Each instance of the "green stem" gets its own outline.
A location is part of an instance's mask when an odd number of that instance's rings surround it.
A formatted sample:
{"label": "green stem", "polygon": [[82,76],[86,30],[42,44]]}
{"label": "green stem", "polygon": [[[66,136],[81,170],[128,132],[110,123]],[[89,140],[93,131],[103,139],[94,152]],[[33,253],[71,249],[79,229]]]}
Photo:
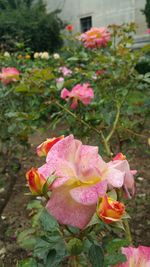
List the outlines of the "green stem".
{"label": "green stem", "polygon": [[82,119],[75,114],[69,110],[64,106],[59,103],[58,101],[54,101],[55,104],[62,109],[67,113],[77,120],[79,122],[84,125],[90,130],[94,131],[95,132],[100,136],[101,136],[103,142],[107,155],[111,157],[112,154],[110,148],[106,139],[102,131],[103,130],[98,130],[98,129],[91,125],[90,125]]}
{"label": "green stem", "polygon": [[132,238],[130,229],[128,219],[124,219],[124,225],[127,239],[128,239],[131,245],[132,245]]}
{"label": "green stem", "polygon": [[121,105],[117,104],[117,110],[116,115],[112,128],[110,132],[106,138],[106,142],[108,143],[115,131],[119,120],[120,114],[120,106]]}

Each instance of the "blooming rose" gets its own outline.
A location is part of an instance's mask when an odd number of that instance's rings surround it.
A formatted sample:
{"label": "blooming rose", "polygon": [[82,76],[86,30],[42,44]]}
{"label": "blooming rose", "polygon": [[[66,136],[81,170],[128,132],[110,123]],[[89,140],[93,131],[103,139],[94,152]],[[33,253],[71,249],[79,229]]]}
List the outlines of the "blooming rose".
{"label": "blooming rose", "polygon": [[97,214],[102,220],[108,224],[111,223],[115,222],[120,220],[123,214],[124,214],[125,208],[124,204],[113,199],[108,197],[105,195],[102,199],[102,200],[98,208]]}
{"label": "blooming rose", "polygon": [[86,32],[82,34],[81,35],[79,39],[81,40],[86,48],[91,48],[89,49],[104,47],[106,46],[110,39],[110,33],[107,28],[103,27],[99,28],[93,27],[95,28],[92,28]]}
{"label": "blooming rose", "polygon": [[126,256],[127,260],[126,262],[119,264],[118,264],[113,267],[149,267],[150,265],[150,247],[142,246],[137,247],[139,248],[129,247],[122,248],[122,253]]}
{"label": "blooming rose", "polygon": [[37,154],[39,157],[46,156],[54,144],[58,142],[59,141],[64,138],[63,134],[62,136],[55,138],[56,137],[48,139],[38,146],[36,150]]}
{"label": "blooming rose", "polygon": [[73,30],[73,25],[70,24],[66,26],[66,30],[70,32],[74,31]]}
{"label": "blooming rose", "polygon": [[111,168],[112,165],[112,167],[121,171],[124,171],[125,175],[124,179],[124,183],[123,186],[127,197],[130,198],[134,195],[135,191],[135,186],[134,175],[138,172],[135,170],[130,170],[130,167],[128,162],[125,157],[121,152],[114,157],[113,161],[112,161],[108,163]]}
{"label": "blooming rose", "polygon": [[14,82],[15,82],[19,79],[19,75],[20,73],[16,68],[12,67],[8,67],[6,68],[2,68],[2,72],[0,74],[0,79],[2,82],[2,83],[6,85],[13,81]]}
{"label": "blooming rose", "polygon": [[64,66],[62,67],[60,67],[59,70],[64,76],[70,76],[72,73],[72,71],[66,67]]}
{"label": "blooming rose", "polygon": [[56,178],[51,186],[52,193],[46,207],[50,214],[56,218],[59,223],[75,226],[81,229],[85,227],[89,222],[96,210],[97,203],[100,197],[103,197],[106,193],[108,184],[116,188],[122,187],[124,180],[124,172],[123,172],[106,164],[98,153],[98,147],[83,145],[80,141],[76,139],[71,135],[61,140],[52,146],[46,157],[46,163],[37,170],[46,179],[53,174],[54,174]]}
{"label": "blooming rose", "polygon": [[37,52],[34,53],[34,58],[36,59],[40,57],[39,53]]}
{"label": "blooming rose", "polygon": [[79,99],[85,106],[89,104],[91,104],[90,103],[94,97],[94,93],[92,88],[88,87],[90,86],[89,83],[84,83],[83,85],[79,84],[73,87],[71,91],[68,91],[65,87],[61,92],[61,98],[66,99],[68,101],[69,99],[73,99],[71,106],[72,109],[75,109],[77,107]]}
{"label": "blooming rose", "polygon": [[46,182],[46,180],[43,176],[43,175],[38,172],[33,166],[26,174],[26,179],[27,179],[30,190],[31,191],[33,195],[42,195],[42,193],[43,187]]}
{"label": "blooming rose", "polygon": [[54,53],[53,55],[54,59],[59,59],[60,57],[61,56],[57,53]]}
{"label": "blooming rose", "polygon": [[40,55],[41,59],[49,59],[49,57],[50,57],[48,52],[42,52]]}

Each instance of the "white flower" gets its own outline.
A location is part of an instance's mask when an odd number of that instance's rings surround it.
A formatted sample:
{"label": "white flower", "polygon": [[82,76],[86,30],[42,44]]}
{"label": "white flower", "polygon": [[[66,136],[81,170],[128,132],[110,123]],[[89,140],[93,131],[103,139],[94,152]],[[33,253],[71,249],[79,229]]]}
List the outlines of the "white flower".
{"label": "white flower", "polygon": [[35,59],[40,57],[39,53],[37,51],[36,53],[35,51],[34,56]]}
{"label": "white flower", "polygon": [[10,57],[10,53],[6,51],[5,53],[4,51],[4,56],[6,57]]}
{"label": "white flower", "polygon": [[48,52],[44,52],[41,54],[41,58],[44,59],[49,59],[49,53]]}
{"label": "white flower", "polygon": [[54,53],[53,55],[54,59],[59,59],[60,57],[61,56],[57,53]]}

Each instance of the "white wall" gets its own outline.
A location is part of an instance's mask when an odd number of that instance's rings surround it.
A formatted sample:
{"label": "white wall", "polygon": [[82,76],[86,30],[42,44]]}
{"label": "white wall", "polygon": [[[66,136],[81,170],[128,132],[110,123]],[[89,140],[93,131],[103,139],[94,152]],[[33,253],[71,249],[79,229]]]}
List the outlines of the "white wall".
{"label": "white wall", "polygon": [[140,11],[145,5],[146,0],[44,0],[47,2],[47,6],[48,10],[52,11],[56,9],[61,9],[60,17],[64,20],[74,25],[76,31],[80,31],[80,18],[88,16],[92,16],[92,22],[93,26],[106,26],[113,23],[120,24],[126,22],[135,22],[139,24],[138,33],[139,35],[145,34],[146,30],[145,16]]}

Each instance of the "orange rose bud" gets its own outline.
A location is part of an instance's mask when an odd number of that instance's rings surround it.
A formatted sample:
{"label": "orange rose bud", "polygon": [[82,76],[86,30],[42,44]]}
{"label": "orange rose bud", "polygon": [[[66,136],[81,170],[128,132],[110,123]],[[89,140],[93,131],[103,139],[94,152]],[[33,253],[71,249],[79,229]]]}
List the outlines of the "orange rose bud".
{"label": "orange rose bud", "polygon": [[37,154],[39,157],[46,156],[54,144],[56,144],[56,143],[64,138],[64,135],[61,136],[56,138],[55,137],[53,138],[48,139],[38,146],[36,150]]}
{"label": "orange rose bud", "polygon": [[32,167],[26,174],[26,179],[27,179],[30,190],[33,195],[41,195],[43,194],[42,189],[43,191],[43,187],[46,182],[46,179],[38,172],[36,168]]}
{"label": "orange rose bud", "polygon": [[113,159],[113,161],[118,160],[125,160],[126,158],[125,154],[124,156],[121,152],[117,154]]}
{"label": "orange rose bud", "polygon": [[97,214],[105,223],[109,224],[120,220],[125,211],[125,207],[123,203],[117,201],[110,198],[109,198],[107,195],[102,198],[102,201],[99,206]]}
{"label": "orange rose bud", "polygon": [[71,31],[69,32],[73,31],[73,25],[70,24],[66,26],[66,30]]}

